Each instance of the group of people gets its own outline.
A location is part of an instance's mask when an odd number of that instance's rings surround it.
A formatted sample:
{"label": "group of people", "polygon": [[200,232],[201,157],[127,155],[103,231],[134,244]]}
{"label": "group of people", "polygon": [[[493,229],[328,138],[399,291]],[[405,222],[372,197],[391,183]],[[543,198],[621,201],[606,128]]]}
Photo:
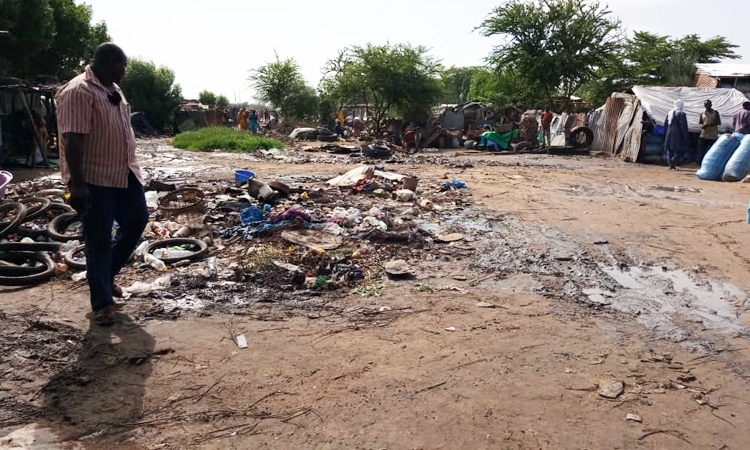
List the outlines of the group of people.
{"label": "group of people", "polygon": [[243,107],[239,109],[236,119],[237,126],[240,131],[247,131],[248,127],[253,134],[258,134],[260,116],[256,110],[247,109]]}
{"label": "group of people", "polygon": [[[684,109],[684,102],[678,99],[674,103],[674,107],[669,113],[665,121],[665,147],[667,151],[670,170],[676,170],[675,160],[676,154],[687,149],[689,141],[688,121]],[[707,100],[704,104],[705,110],[699,117],[700,133],[698,150],[699,154],[698,163],[702,163],[704,157],[708,151],[719,138],[719,128],[722,122],[720,113],[714,109],[711,101]],[[750,134],[750,101],[743,103],[742,109],[733,118],[732,131],[742,134]]]}

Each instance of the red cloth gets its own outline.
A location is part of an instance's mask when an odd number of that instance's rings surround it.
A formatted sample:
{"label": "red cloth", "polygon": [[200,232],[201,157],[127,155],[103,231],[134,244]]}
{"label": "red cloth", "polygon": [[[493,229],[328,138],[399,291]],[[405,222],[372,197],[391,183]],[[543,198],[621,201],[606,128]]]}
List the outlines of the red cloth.
{"label": "red cloth", "polygon": [[410,130],[405,133],[405,141],[408,143],[413,143],[415,140],[415,132],[412,130]]}
{"label": "red cloth", "polygon": [[554,116],[551,112],[545,111],[546,112],[542,113],[541,120],[542,128],[545,129],[549,129],[551,125]]}

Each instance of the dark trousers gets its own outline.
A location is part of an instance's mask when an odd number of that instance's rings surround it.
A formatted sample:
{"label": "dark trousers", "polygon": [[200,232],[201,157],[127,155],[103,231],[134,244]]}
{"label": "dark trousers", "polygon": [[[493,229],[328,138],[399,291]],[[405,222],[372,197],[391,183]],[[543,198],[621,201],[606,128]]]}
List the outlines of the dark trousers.
{"label": "dark trousers", "polygon": [[[87,266],[87,278],[90,289],[91,304],[93,311],[97,312],[114,303],[112,289],[115,277],[127,262],[138,243],[149,218],[143,187],[136,177],[130,172],[128,180],[128,187],[124,189],[89,185],[90,199],[90,210],[84,221],[84,226]],[[118,222],[119,228],[113,244],[112,227],[114,219]]]}
{"label": "dark trousers", "polygon": [[698,163],[701,164],[705,156],[708,151],[718,139],[713,139],[699,138],[699,144],[698,151],[699,149],[698,159]]}

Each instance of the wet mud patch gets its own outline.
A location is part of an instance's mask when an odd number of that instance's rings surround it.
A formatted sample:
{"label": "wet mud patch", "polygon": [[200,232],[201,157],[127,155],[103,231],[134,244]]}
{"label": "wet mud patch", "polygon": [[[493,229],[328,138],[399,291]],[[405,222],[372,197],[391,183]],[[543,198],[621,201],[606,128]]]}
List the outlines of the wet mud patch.
{"label": "wet mud patch", "polygon": [[[572,236],[558,227],[526,223],[513,216],[499,216],[488,220],[495,225],[485,232],[478,244],[485,249],[475,255],[472,266],[494,276],[495,280],[489,280],[482,287],[510,291],[521,289],[567,302],[557,304],[563,309],[572,302],[597,310],[612,310],[632,316],[649,331],[653,338],[679,343],[697,351],[712,352],[715,346],[712,336],[744,335],[750,332],[740,317],[750,310],[750,301],[746,292],[734,285],[709,278],[699,271],[688,271],[673,267],[667,267],[621,249],[593,236]],[[520,276],[524,276],[522,284],[516,283]]]}

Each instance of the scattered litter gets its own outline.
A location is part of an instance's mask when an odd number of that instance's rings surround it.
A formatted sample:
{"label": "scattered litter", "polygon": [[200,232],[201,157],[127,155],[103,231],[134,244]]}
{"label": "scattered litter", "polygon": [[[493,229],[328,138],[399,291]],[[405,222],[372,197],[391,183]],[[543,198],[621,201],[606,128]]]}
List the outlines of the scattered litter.
{"label": "scattered litter", "polygon": [[456,327],[449,327],[445,328],[445,331],[454,332],[456,331]]}
{"label": "scattered litter", "polygon": [[149,294],[152,292],[164,290],[168,289],[171,285],[171,275],[166,275],[159,278],[150,283],[140,282],[135,282],[129,287],[122,290],[126,293],[136,296],[141,296]]}
{"label": "scattered litter", "polygon": [[642,423],[642,418],[637,414],[632,413],[628,413],[626,416],[626,421],[632,421],[640,423]]}
{"label": "scattered litter", "polygon": [[479,302],[475,305],[478,307],[483,308],[494,308],[497,306],[493,304],[486,302]]}
{"label": "scattered litter", "polygon": [[620,381],[612,380],[604,380],[599,383],[598,394],[602,397],[610,399],[615,399],[621,395],[624,391],[624,383]]}
{"label": "scattered litter", "polygon": [[238,348],[243,349],[248,348],[248,345],[247,340],[245,334],[238,334],[236,337],[236,341]]}
{"label": "scattered litter", "polygon": [[388,275],[396,277],[401,277],[413,274],[412,267],[409,263],[404,260],[393,260],[386,263],[384,267],[385,270]]}
{"label": "scattered litter", "polygon": [[85,272],[81,272],[73,274],[71,278],[72,280],[73,281],[78,282],[86,280],[87,274],[86,270]]}
{"label": "scattered litter", "polygon": [[464,240],[465,235],[461,233],[448,233],[446,234],[439,234],[435,236],[435,241],[443,243],[449,243]]}
{"label": "scattered litter", "polygon": [[339,236],[329,233],[325,233],[312,230],[289,230],[282,233],[282,238],[289,242],[307,247],[312,249],[333,250],[343,245],[343,239]]}

